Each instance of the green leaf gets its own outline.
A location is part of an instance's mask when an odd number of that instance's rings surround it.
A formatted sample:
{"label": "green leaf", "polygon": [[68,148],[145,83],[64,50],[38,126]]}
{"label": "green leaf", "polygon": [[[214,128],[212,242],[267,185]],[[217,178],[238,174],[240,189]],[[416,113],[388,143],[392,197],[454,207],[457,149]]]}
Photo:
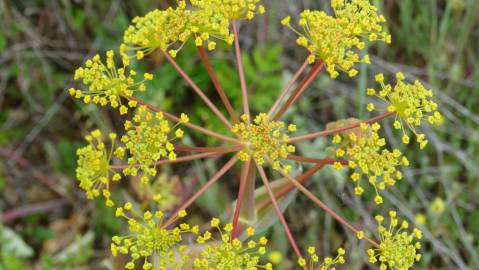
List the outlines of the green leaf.
{"label": "green leaf", "polygon": [[21,270],[26,269],[24,263],[18,258],[13,255],[15,254],[11,254],[4,252],[3,251],[0,255],[1,255],[0,266],[0,270]]}
{"label": "green leaf", "polygon": [[7,227],[0,227],[0,233],[1,233],[0,237],[2,245],[2,253],[6,253],[11,255],[17,258],[28,258],[34,255],[34,250],[27,244],[25,242],[20,235],[19,235],[13,230]]}
{"label": "green leaf", "polygon": [[71,265],[79,265],[87,262],[93,253],[92,247],[94,238],[94,234],[92,231],[88,231],[86,234],[78,238],[72,243],[60,252],[54,257],[55,261],[60,262]]}
{"label": "green leaf", "polygon": [[4,51],[6,49],[8,41],[5,35],[1,33],[0,34],[0,53]]}

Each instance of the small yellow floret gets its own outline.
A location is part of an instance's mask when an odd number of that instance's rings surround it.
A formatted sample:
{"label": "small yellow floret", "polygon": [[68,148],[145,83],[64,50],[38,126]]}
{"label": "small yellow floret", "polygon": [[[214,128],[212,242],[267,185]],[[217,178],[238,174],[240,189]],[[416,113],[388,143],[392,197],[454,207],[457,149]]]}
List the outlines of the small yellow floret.
{"label": "small yellow floret", "polygon": [[299,266],[304,267],[307,269],[316,269],[320,270],[335,269],[335,264],[344,264],[345,262],[344,256],[346,251],[342,248],[337,249],[337,256],[333,258],[331,257],[325,257],[321,263],[318,256],[316,253],[316,247],[310,246],[307,250],[309,259],[307,260],[304,258],[299,258],[297,262]]}
{"label": "small yellow floret", "polygon": [[357,51],[365,48],[363,37],[369,37],[369,41],[382,40],[389,44],[390,36],[383,31],[384,16],[378,14],[378,9],[367,0],[353,0],[351,1],[333,1],[332,5],[335,15],[334,17],[327,14],[323,11],[314,11],[306,10],[301,13],[298,24],[304,29],[305,33],[301,33],[295,29],[290,24],[290,16],[284,18],[281,23],[290,28],[300,36],[297,40],[297,44],[307,48],[311,54],[307,61],[311,63],[317,60],[323,61],[326,65],[326,69],[333,79],[339,75],[338,70],[346,72],[351,77],[357,76],[358,71],[353,68],[356,63],[361,62],[371,64],[368,54],[361,60]]}
{"label": "small yellow floret", "polygon": [[[144,83],[145,79],[141,81],[135,81],[134,77],[137,73],[126,65],[121,68],[117,68],[113,59],[114,55],[113,51],[109,51],[107,54],[106,64],[101,60],[99,55],[95,55],[92,59],[87,60],[84,67],[79,68],[75,71],[74,80],[81,80],[83,84],[87,86],[88,90],[69,89],[70,94],[75,98],[82,99],[86,103],[92,102],[104,106],[109,104],[111,107],[120,109],[121,114],[126,114],[128,110],[127,106],[123,104],[121,99],[131,97],[135,91],[144,91],[145,87]],[[127,105],[131,107],[136,104],[127,102]],[[145,78],[150,78],[150,75],[145,74]]]}
{"label": "small yellow floret", "polygon": [[245,149],[238,153],[240,160],[245,161],[253,158],[258,165],[263,165],[268,159],[273,165],[273,169],[280,171],[284,173],[289,173],[291,166],[282,164],[279,160],[286,158],[289,154],[294,153],[295,149],[293,145],[288,144],[289,140],[288,132],[296,129],[296,125],[289,125],[285,131],[285,123],[278,121],[270,121],[266,113],[261,113],[254,118],[254,120],[250,124],[248,115],[243,115],[241,118],[243,122],[234,125],[231,130],[235,134],[239,137],[245,146]]}
{"label": "small yellow floret", "polygon": [[184,133],[181,129],[176,129],[174,137],[169,135],[173,130],[168,121],[164,118],[162,113],[152,113],[144,106],[140,106],[137,111],[136,115],[133,117],[133,121],[126,121],[125,126],[126,133],[121,139],[130,154],[128,161],[129,167],[123,170],[124,175],[136,175],[139,171],[143,172],[143,178],[142,182],[147,182],[149,178],[156,175],[157,171],[154,165],[158,161],[163,158],[167,158],[174,161],[176,157],[173,144],[170,142],[174,139],[183,137]]}
{"label": "small yellow floret", "polygon": [[412,268],[414,264],[420,260],[421,256],[418,251],[421,245],[417,240],[421,240],[422,236],[421,230],[413,229],[412,233],[407,233],[408,223],[406,222],[399,222],[395,211],[390,211],[389,216],[389,226],[383,226],[384,217],[379,215],[375,217],[378,224],[378,230],[380,242],[379,248],[371,249],[368,250],[369,261],[372,263],[378,262],[380,265],[380,269],[387,269],[388,267],[402,270],[406,270]]}
{"label": "small yellow floret", "polygon": [[[361,175],[365,176],[371,186],[375,189],[376,195],[374,200],[376,204],[381,204],[383,201],[378,191],[386,188],[386,186],[393,186],[395,182],[402,179],[402,173],[396,169],[399,165],[407,166],[407,160],[398,149],[391,151],[383,148],[386,144],[385,139],[380,137],[378,133],[380,125],[376,123],[372,125],[361,123],[359,128],[340,134],[335,135],[332,142],[340,145],[336,152],[336,156],[343,158],[347,160],[348,167],[354,170],[350,177],[356,185],[355,190],[355,195],[362,195],[364,191],[361,185]],[[342,168],[341,162],[334,162],[333,167],[338,169]]]}
{"label": "small yellow floret", "polygon": [[[114,205],[110,198],[111,196],[109,189],[111,180],[118,181],[121,177],[110,168],[110,163],[112,156],[109,154],[113,151],[107,149],[102,140],[103,135],[99,130],[95,130],[85,137],[85,140],[90,144],[77,150],[78,159],[77,162],[76,176],[79,182],[79,186],[84,190],[88,199],[92,199],[99,196],[101,194],[106,200],[106,205],[110,207]],[[111,149],[113,149],[115,144],[116,134],[112,133],[108,136],[111,142]]]}
{"label": "small yellow floret", "polygon": [[[227,224],[223,227],[224,231],[220,228],[220,222],[218,218],[213,218],[210,223],[211,225],[219,234],[218,240],[215,239],[212,232],[207,231],[202,235],[198,236],[197,242],[205,246],[199,256],[193,260],[194,269],[208,270],[213,269],[272,269],[272,263],[260,264],[260,257],[266,253],[266,246],[267,242],[266,238],[262,237],[258,241],[245,239],[245,243],[237,238],[231,239],[230,234],[233,228],[231,224]],[[254,236],[254,229],[250,227],[246,230],[248,237]]]}
{"label": "small yellow floret", "polygon": [[393,125],[395,129],[401,129],[403,134],[402,140],[404,144],[409,144],[410,140],[406,130],[411,130],[416,137],[416,141],[418,142],[421,149],[425,147],[428,141],[423,134],[417,132],[416,127],[420,126],[425,122],[434,125],[441,125],[444,120],[442,115],[438,110],[438,105],[432,100],[433,94],[432,90],[427,90],[419,81],[415,81],[414,84],[408,84],[404,82],[405,76],[401,73],[396,73],[397,84],[394,87],[389,84],[384,84],[384,74],[376,74],[376,80],[381,86],[381,91],[377,94],[375,90],[368,91],[368,95],[376,96],[387,104],[388,111],[396,114],[396,120]]}
{"label": "small yellow floret", "polygon": [[[189,233],[198,234],[198,226],[191,226],[185,223],[171,229],[162,228],[163,212],[157,211],[154,215],[149,211],[144,212],[140,219],[124,214],[122,209],[120,217],[125,219],[129,225],[129,232],[127,236],[115,236],[112,238],[111,249],[113,255],[124,254],[129,254],[131,259],[125,266],[126,269],[134,269],[138,262],[142,262],[143,269],[152,269],[153,264],[149,262],[150,256],[154,256],[159,259],[159,264],[160,268],[167,269],[171,268],[176,269],[181,269],[184,263],[190,260],[187,252],[186,246],[181,244],[184,234]],[[132,204],[123,206],[125,210],[129,211]]]}

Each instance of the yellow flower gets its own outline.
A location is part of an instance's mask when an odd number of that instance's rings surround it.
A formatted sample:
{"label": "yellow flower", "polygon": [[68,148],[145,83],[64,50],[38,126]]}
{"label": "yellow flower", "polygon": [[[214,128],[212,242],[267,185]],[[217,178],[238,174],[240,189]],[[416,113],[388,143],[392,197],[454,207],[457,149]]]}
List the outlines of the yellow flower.
{"label": "yellow flower", "polygon": [[[225,232],[221,229],[219,220],[215,218],[211,220],[211,226],[219,232],[219,239],[215,239],[212,232],[207,231],[202,235],[198,236],[197,241],[200,244],[205,245],[198,258],[194,259],[193,263],[194,269],[200,269],[204,270],[215,269],[224,269],[228,270],[243,269],[272,269],[272,263],[262,264],[260,262],[260,257],[266,253],[265,245],[267,244],[266,238],[262,237],[257,241],[246,239],[244,243],[237,238],[231,239],[228,231],[233,228],[231,224],[227,224],[224,226]],[[253,237],[254,231],[252,235],[248,234],[249,237]]]}
{"label": "yellow flower", "polygon": [[[209,51],[216,48],[216,42],[212,39],[220,40],[225,42],[230,45],[234,42],[234,37],[230,30],[230,20],[226,17],[219,13],[219,11],[213,8],[208,7],[195,10],[190,13],[188,25],[188,29],[183,33],[184,37],[189,35],[193,37],[197,46],[201,46],[207,42]],[[186,41],[180,40],[184,43]]]}
{"label": "yellow flower", "polygon": [[[113,202],[110,198],[111,195],[109,190],[112,178],[118,180],[121,178],[119,174],[115,173],[110,167],[110,163],[112,156],[112,151],[107,149],[102,140],[102,134],[99,130],[95,130],[85,137],[86,141],[90,144],[85,147],[78,149],[77,152],[78,158],[77,163],[76,176],[79,182],[79,186],[85,191],[88,199],[92,199],[99,196],[100,194],[105,197],[107,206],[114,206]],[[116,134],[110,134],[111,146],[113,150]]]}
{"label": "yellow flower", "polygon": [[187,215],[187,214],[186,210],[181,210],[178,212],[178,216],[181,218],[188,216]]}
{"label": "yellow flower", "polygon": [[427,90],[419,81],[415,81],[414,84],[408,84],[404,82],[404,76],[401,72],[396,74],[397,82],[393,88],[390,84],[384,84],[384,75],[380,74],[376,75],[376,80],[381,86],[381,90],[377,91],[373,89],[368,91],[368,95],[378,97],[387,104],[387,111],[392,112],[396,114],[396,119],[393,125],[395,129],[401,129],[403,134],[403,144],[409,144],[409,138],[406,129],[411,130],[416,137],[416,141],[420,144],[422,150],[428,142],[424,135],[417,132],[416,128],[422,125],[426,121],[430,124],[435,125],[439,125],[443,123],[443,117],[439,111],[436,103],[432,100],[433,94],[432,90]]}
{"label": "yellow flower", "polygon": [[351,77],[357,76],[358,71],[352,67],[359,62],[370,63],[370,59],[367,55],[361,60],[357,51],[365,49],[364,38],[369,38],[370,41],[381,40],[390,43],[390,36],[384,31],[382,25],[385,21],[384,16],[378,15],[376,6],[371,5],[370,0],[336,0],[331,3],[336,16],[330,16],[323,11],[314,11],[306,10],[302,12],[298,24],[302,27],[303,31],[302,33],[291,26],[289,16],[283,19],[281,23],[292,29],[298,35],[297,44],[308,49],[310,53],[309,62],[312,63],[318,59],[322,61],[326,64],[326,69],[333,79],[339,75],[338,70],[344,71]]}
{"label": "yellow flower", "polygon": [[268,255],[268,260],[274,264],[276,265],[280,264],[283,260],[283,256],[281,252],[276,250],[272,250]]}
{"label": "yellow flower", "polygon": [[361,123],[358,129],[343,133],[342,136],[338,134],[333,139],[333,143],[339,144],[339,148],[336,151],[336,155],[345,158],[349,167],[354,170],[351,176],[352,181],[356,184],[355,195],[361,195],[364,189],[360,187],[361,183],[360,179],[362,174],[366,177],[370,185],[373,186],[376,192],[376,196],[374,200],[376,204],[382,204],[382,197],[379,195],[378,190],[383,190],[388,186],[393,186],[397,180],[402,180],[402,173],[396,169],[399,165],[407,166],[408,162],[398,149],[391,151],[383,148],[385,145],[385,140],[378,135],[378,130],[380,129],[380,125],[376,123],[372,125]]}
{"label": "yellow flower", "polygon": [[264,6],[260,4],[261,0],[191,0],[192,5],[199,8],[206,10],[211,10],[216,16],[220,15],[224,17],[229,20],[245,19],[252,20],[256,14],[263,14],[265,10]]}
{"label": "yellow flower", "polygon": [[129,121],[125,121],[125,127],[126,133],[121,139],[130,154],[128,161],[129,167],[123,170],[125,175],[136,175],[140,169],[143,173],[142,182],[148,181],[148,176],[155,176],[157,172],[155,163],[163,158],[175,159],[174,147],[170,140],[183,136],[183,131],[177,132],[181,129],[177,129],[175,136],[168,136],[178,124],[172,127],[167,120],[166,121],[161,113],[152,113],[144,106],[140,106],[136,114],[133,118],[133,122]]}
{"label": "yellow flower", "polygon": [[188,123],[189,121],[189,116],[188,118],[187,114],[183,113],[182,112],[180,118],[182,123]]}
{"label": "yellow flower", "polygon": [[136,218],[131,215],[127,215],[125,212],[131,210],[131,205],[128,209],[125,204],[125,207],[116,209],[119,216],[127,220],[129,227],[129,234],[126,236],[114,236],[112,239],[111,250],[113,255],[117,256],[118,253],[123,254],[129,254],[131,259],[124,268],[132,270],[139,261],[143,261],[143,269],[151,269],[152,265],[149,261],[150,256],[158,259],[158,267],[163,270],[170,266],[180,270],[184,262],[189,260],[189,256],[186,252],[186,246],[182,245],[183,234],[188,233],[198,234],[199,226],[191,226],[185,223],[181,224],[177,227],[170,229],[163,228],[162,224],[164,213],[158,210],[154,214],[147,210],[142,216]]}
{"label": "yellow flower", "polygon": [[164,51],[167,51],[168,47],[178,41],[184,42],[188,39],[189,35],[183,36],[185,29],[188,29],[188,20],[190,15],[190,11],[185,10],[184,1],[179,1],[179,6],[174,9],[171,7],[165,10],[154,10],[141,17],[135,17],[132,22],[134,23],[125,31],[123,39],[124,44],[121,45],[120,50],[124,62],[128,62],[129,57],[127,53],[133,50],[138,58],[138,51],[143,56],[147,55],[157,49]]}
{"label": "yellow flower", "polygon": [[285,123],[280,121],[270,121],[266,113],[261,113],[255,117],[253,122],[249,124],[249,119],[245,114],[241,117],[243,122],[234,125],[231,130],[235,134],[239,137],[245,146],[244,150],[239,152],[239,160],[246,161],[253,158],[258,165],[263,165],[265,160],[269,159],[273,165],[273,169],[289,173],[291,167],[283,164],[279,160],[286,158],[290,153],[294,153],[295,149],[293,145],[288,144],[289,140],[288,131],[295,130],[296,126],[291,125],[285,130]]}
{"label": "yellow flower", "polygon": [[176,8],[169,8],[165,10],[154,10],[150,12],[143,17],[137,17],[133,19],[133,24],[128,28],[124,34],[124,43],[120,48],[124,62],[128,62],[130,58],[127,51],[136,51],[136,59],[140,59],[157,49],[164,51],[168,51],[172,57],[176,57],[177,53],[191,37],[195,42],[196,46],[203,46],[206,42],[208,50],[212,50],[216,48],[216,43],[213,39],[224,41],[231,45],[234,39],[232,32],[230,34],[230,19],[251,18],[256,13],[264,12],[264,8],[257,4],[258,0],[236,1],[221,0],[197,1],[190,1],[195,9],[187,10],[185,1],[180,0]]}
{"label": "yellow flower", "polygon": [[415,228],[410,234],[406,231],[409,227],[408,223],[404,221],[400,223],[397,217],[395,211],[389,211],[389,226],[383,226],[384,217],[379,215],[375,217],[378,224],[378,231],[380,243],[378,248],[368,250],[369,259],[371,263],[380,262],[380,269],[385,269],[389,266],[391,269],[406,270],[412,268],[415,262],[419,261],[421,257],[418,251],[422,245],[417,241],[423,237],[421,231]]}
{"label": "yellow flower", "polygon": [[440,214],[444,211],[445,207],[445,202],[439,197],[435,199],[430,206],[430,211],[435,214]]}
{"label": "yellow flower", "polygon": [[339,264],[343,264],[345,263],[344,254],[345,256],[345,251],[342,247],[337,250],[337,256],[334,258],[329,257],[325,257],[321,263],[320,263],[318,255],[316,253],[316,248],[312,246],[309,246],[307,252],[308,250],[308,255],[309,257],[307,261],[305,258],[302,258],[298,259],[298,265],[302,267],[306,267],[306,269],[311,269],[311,270],[315,269],[322,270],[335,269],[334,265]]}
{"label": "yellow flower", "polygon": [[121,97],[126,98],[131,97],[135,91],[144,91],[145,87],[144,82],[153,78],[152,74],[145,74],[143,81],[135,82],[134,77],[137,73],[125,65],[121,68],[116,68],[114,60],[114,51],[108,51],[107,54],[106,64],[102,62],[99,55],[95,55],[92,59],[86,61],[85,66],[77,69],[74,76],[74,80],[82,80],[83,84],[88,85],[88,90],[69,89],[70,94],[76,98],[81,99],[86,103],[92,102],[104,106],[109,104],[114,108],[119,108],[122,115],[128,112],[128,107],[135,107],[136,103],[127,102],[126,105],[122,103]]}

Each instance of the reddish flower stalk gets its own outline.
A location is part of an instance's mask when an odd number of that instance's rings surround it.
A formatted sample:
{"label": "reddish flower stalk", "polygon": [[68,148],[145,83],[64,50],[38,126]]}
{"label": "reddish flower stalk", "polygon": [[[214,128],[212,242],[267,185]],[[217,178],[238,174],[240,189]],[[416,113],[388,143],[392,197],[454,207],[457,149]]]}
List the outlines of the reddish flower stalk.
{"label": "reddish flower stalk", "polygon": [[[164,164],[169,164],[185,162],[194,160],[196,159],[205,158],[223,155],[225,153],[213,152],[204,152],[206,153],[202,153],[185,156],[181,157],[177,157],[175,160],[160,160],[156,162],[151,164],[151,167]],[[120,170],[129,167],[129,165],[113,165],[109,167],[114,170]],[[133,166],[136,167],[140,167],[139,163],[138,165]]]}
{"label": "reddish flower stalk", "polygon": [[271,118],[272,114],[276,111],[277,107],[281,104],[282,101],[286,96],[291,88],[298,79],[300,75],[304,72],[305,69],[309,64],[307,60],[304,61],[306,62],[304,62],[293,76],[284,89],[282,90],[280,95],[276,100],[274,104],[271,108],[268,113],[268,117]]}
{"label": "reddish flower stalk", "polygon": [[[202,127],[188,122],[189,123],[181,123],[185,126],[189,128],[203,133],[210,136],[214,137],[223,141],[238,143],[240,142],[239,140],[228,136],[223,135]],[[167,112],[163,111],[148,103],[136,97],[132,96],[128,98],[135,101],[139,104],[146,107],[152,111],[157,112],[162,112],[166,119],[176,122],[181,122],[180,118],[174,115]]]}
{"label": "reddish flower stalk", "polygon": [[241,207],[243,202],[246,189],[247,185],[248,177],[250,173],[249,171],[251,166],[252,161],[251,159],[246,162],[243,163],[241,173],[240,182],[240,186],[234,211],[232,223],[233,227],[233,231],[231,233],[231,239],[233,239],[237,237],[239,229],[238,226],[238,220],[240,215]]}
{"label": "reddish flower stalk", "polygon": [[265,172],[263,168],[261,166],[257,165],[258,170],[264,185],[266,189],[272,203],[276,214],[282,225],[284,229],[288,239],[296,254],[299,258],[303,257],[290,230],[290,229],[283,215],[275,197],[272,190]]}
{"label": "reddish flower stalk", "polygon": [[175,211],[168,220],[164,223],[163,223],[162,227],[165,228],[172,224],[174,222],[175,222],[178,217],[178,213],[180,210],[184,210],[186,209],[191,205],[209,188],[215,183],[231,168],[232,168],[238,159],[237,155],[236,155],[228,161],[223,167],[214,174],[210,180],[208,180],[206,184],[205,184],[194,194]]}
{"label": "reddish flower stalk", "polygon": [[290,106],[294,104],[304,92],[311,84],[316,77],[322,70],[324,66],[324,62],[320,61],[322,62],[318,62],[314,65],[306,76],[298,86],[291,96],[288,99],[278,112],[273,118],[273,120],[277,120],[288,110]]}
{"label": "reddish flower stalk", "polygon": [[186,73],[176,62],[167,52],[163,52],[166,58],[170,63],[177,71],[190,86],[198,95],[204,102],[220,119],[228,128],[231,128],[231,124],[221,112],[213,103],[204,93],[199,87]]}
{"label": "reddish flower stalk", "polygon": [[376,122],[394,114],[394,112],[385,112],[375,117],[350,125],[343,127],[332,129],[304,135],[293,137],[290,140],[291,143],[320,137],[327,136],[341,132],[359,127],[361,123],[371,123]]}
{"label": "reddish flower stalk", "polygon": [[296,161],[312,163],[328,164],[332,164],[335,162],[343,162],[341,161],[328,158],[317,158],[307,157],[295,155],[290,154],[287,158],[288,160],[292,160]]}
{"label": "reddish flower stalk", "polygon": [[239,151],[245,147],[242,145],[225,146],[213,147],[199,147],[191,146],[175,145],[175,150],[181,152],[198,152],[205,153],[203,152],[212,153],[210,152],[219,153],[223,153]]}
{"label": "reddish flower stalk", "polygon": [[[304,194],[312,201],[318,205],[318,206],[344,226],[356,234],[357,234],[359,230],[357,229],[351,224],[333,210],[330,208],[325,204],[318,198],[295,179],[289,175],[287,174],[283,174],[283,176],[287,178],[290,182]],[[373,240],[367,237],[364,237],[365,241],[366,240],[376,247],[380,246]]]}
{"label": "reddish flower stalk", "polygon": [[[324,164],[318,163],[303,174],[296,178],[298,182],[303,183],[307,181],[310,177],[326,165]],[[274,193],[275,197],[276,198],[278,199],[284,196],[290,192],[294,189],[294,185],[293,184],[289,184],[289,185],[284,187],[280,190]],[[266,207],[271,204],[271,199],[267,199],[259,204],[257,207],[257,211],[261,211],[262,210]]]}
{"label": "reddish flower stalk", "polygon": [[23,217],[34,214],[43,213],[50,212],[48,211],[58,210],[64,207],[64,206],[73,202],[72,200],[65,198],[57,199],[44,202],[30,204],[21,206],[5,212],[3,215],[0,215],[0,219],[1,219],[3,223],[9,223]]}
{"label": "reddish flower stalk", "polygon": [[241,52],[237,27],[236,20],[232,20],[232,26],[234,38],[234,42],[236,55],[236,59],[237,63],[239,76],[241,87],[243,103],[243,108],[244,114],[249,115],[250,115],[250,113],[247,89],[244,71],[244,69],[241,56]]}
{"label": "reddish flower stalk", "polygon": [[215,72],[209,62],[208,56],[203,46],[197,46],[198,49],[200,57],[211,79],[213,84],[219,95],[225,107],[234,123],[238,123],[240,121],[239,120],[230,102],[225,93],[225,92],[220,84]]}

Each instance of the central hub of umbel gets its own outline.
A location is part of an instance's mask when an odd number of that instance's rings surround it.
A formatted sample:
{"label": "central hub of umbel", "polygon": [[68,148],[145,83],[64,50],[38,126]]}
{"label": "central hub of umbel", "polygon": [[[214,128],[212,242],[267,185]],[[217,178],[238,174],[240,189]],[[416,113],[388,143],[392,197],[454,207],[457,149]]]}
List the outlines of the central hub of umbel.
{"label": "central hub of umbel", "polygon": [[292,132],[296,130],[296,126],[292,124],[286,128],[284,122],[280,121],[270,121],[267,114],[261,113],[256,116],[251,123],[250,119],[248,115],[242,115],[241,118],[242,122],[236,124],[231,128],[232,132],[238,136],[244,144],[245,148],[239,152],[239,159],[243,161],[247,161],[253,158],[258,165],[262,165],[266,162],[271,162],[273,169],[282,171],[287,174],[291,169],[291,166],[282,164],[279,160],[286,158],[291,153],[295,153],[295,147],[288,143],[290,139],[287,133]]}

